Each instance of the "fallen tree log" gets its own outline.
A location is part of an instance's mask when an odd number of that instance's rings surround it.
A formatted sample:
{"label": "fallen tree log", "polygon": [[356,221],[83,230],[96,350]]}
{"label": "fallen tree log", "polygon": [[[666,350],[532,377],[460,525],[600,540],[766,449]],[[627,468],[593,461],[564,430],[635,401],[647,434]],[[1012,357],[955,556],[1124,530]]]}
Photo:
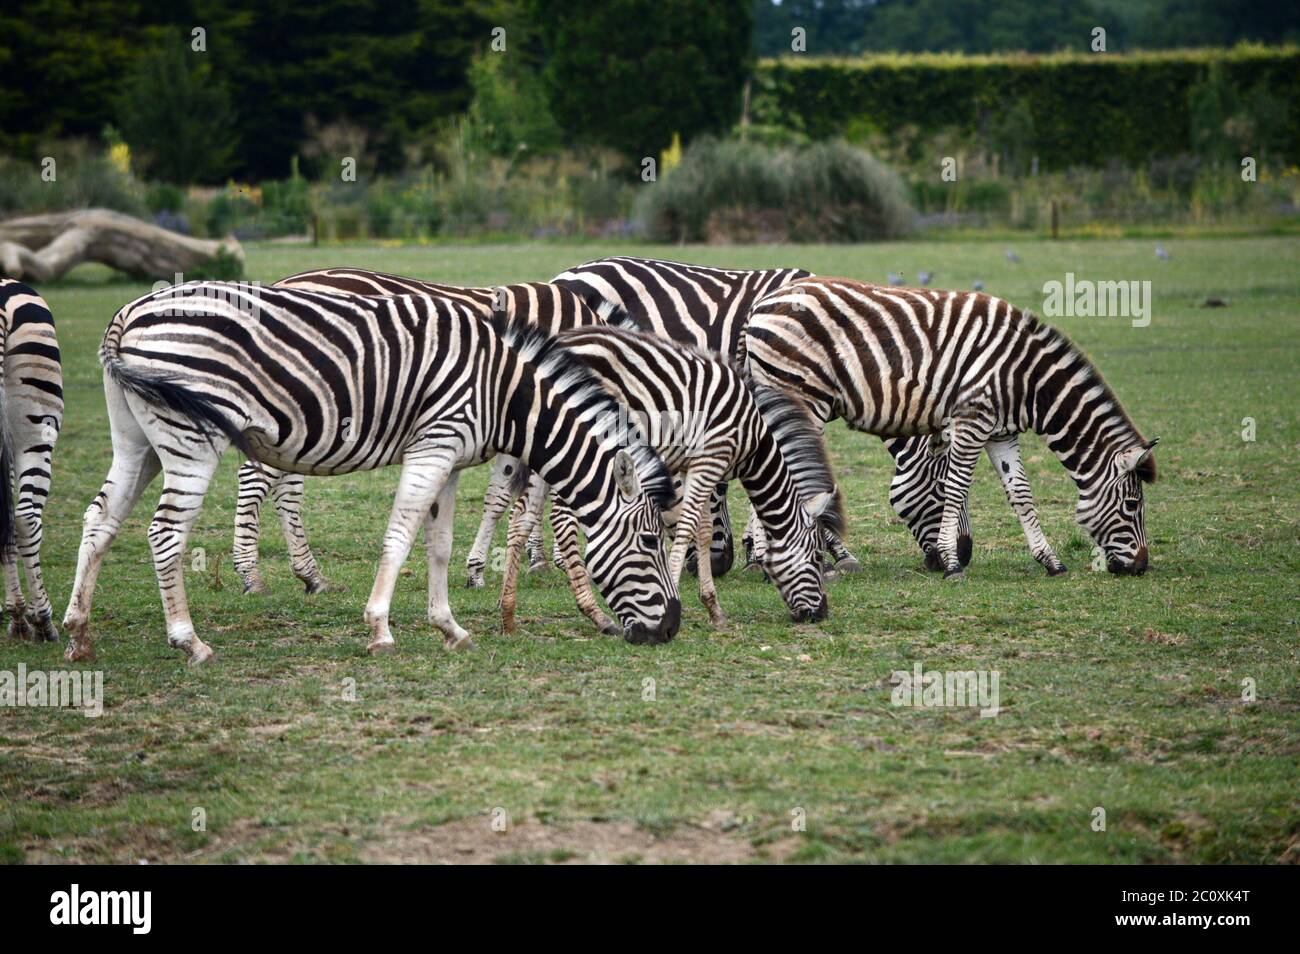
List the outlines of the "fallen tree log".
{"label": "fallen tree log", "polygon": [[198,239],[175,233],[132,217],[106,209],[91,209],[73,212],[31,216],[0,222],[0,276],[38,283],[56,280],[81,262],[90,261],[103,263],[139,279],[173,281],[178,272],[187,279],[202,277],[238,278],[245,260],[243,249],[233,237],[217,240]]}

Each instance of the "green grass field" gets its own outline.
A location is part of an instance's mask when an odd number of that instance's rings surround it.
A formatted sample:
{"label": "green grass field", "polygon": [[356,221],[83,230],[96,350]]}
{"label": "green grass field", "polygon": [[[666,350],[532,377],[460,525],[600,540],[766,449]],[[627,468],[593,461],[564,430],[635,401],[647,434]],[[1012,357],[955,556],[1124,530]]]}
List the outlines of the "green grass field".
{"label": "green grass field", "polygon": [[[424,622],[424,551],[413,552],[393,603],[397,655],[371,660],[362,616],[397,470],[308,482],[307,527],[326,573],[348,590],[305,599],[268,508],[262,555],[270,592],[243,597],[229,562],[237,459],[229,454],[190,542],[221,568],[187,574],[193,619],[218,658],[195,672],[167,645],[145,534],[160,485],[150,488],[107,559],[93,614],[107,704],[101,719],[50,708],[0,709],[0,861],[687,861],[1300,862],[1300,686],[1297,645],[1300,249],[1294,238],[1166,241],[1173,259],[1158,261],[1151,241],[1016,242],[1021,264],[1006,261],[1003,243],[888,244],[867,247],[619,248],[614,251],[747,267],[789,265],[873,280],[931,269],[937,286],[965,288],[981,278],[990,292],[1039,311],[1043,282],[1065,276],[1153,281],[1154,321],[1144,329],[1117,318],[1055,321],[1094,358],[1147,438],[1159,435],[1159,482],[1147,492],[1153,570],[1139,579],[1091,571],[1091,544],[1073,524],[1074,487],[1036,435],[1022,442],[1046,532],[1072,572],[1050,580],[1032,560],[991,468],[982,462],[973,493],[974,561],[960,585],[922,572],[919,552],[888,506],[889,459],[879,442],[834,424],[829,435],[863,573],[830,584],[831,619],[820,625],[792,626],[774,589],[735,571],[719,583],[730,626],[713,633],[687,578],[683,630],[671,645],[639,648],[596,635],[578,614],[558,572],[526,579],[518,636],[497,633],[494,590],[460,590],[487,470],[469,471],[461,481],[451,606],[479,643],[475,653],[447,654]],[[148,290],[88,266],[44,292],[59,324],[67,400],[43,552],[57,619],[67,602],[84,510],[104,478],[111,453],[96,348],[114,309]],[[479,247],[249,247],[250,276],[267,282],[309,268],[342,263],[473,285],[540,279],[611,249],[547,244]],[[985,720],[974,710],[893,707],[890,674],[921,662],[927,670],[999,670],[1002,713]],[[61,646],[0,640],[0,670],[64,668]],[[732,510],[738,535],[747,511],[734,484]],[[1245,417],[1255,420],[1256,441],[1242,440]],[[1209,295],[1226,299],[1228,308],[1199,307]],[[1258,698],[1242,701],[1247,678]]]}

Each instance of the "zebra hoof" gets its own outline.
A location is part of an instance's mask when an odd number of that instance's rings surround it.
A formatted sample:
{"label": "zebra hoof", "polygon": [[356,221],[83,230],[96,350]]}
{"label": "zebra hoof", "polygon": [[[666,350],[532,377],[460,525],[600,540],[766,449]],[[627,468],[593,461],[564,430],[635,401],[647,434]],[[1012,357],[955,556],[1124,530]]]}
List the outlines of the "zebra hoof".
{"label": "zebra hoof", "polygon": [[946,581],[957,582],[961,582],[964,578],[964,571],[959,567],[955,569],[946,570],[944,573],[944,578]]}
{"label": "zebra hoof", "polygon": [[32,627],[35,640],[43,642],[58,642],[60,638],[58,630],[51,617],[42,618],[33,616],[28,621]]}
{"label": "zebra hoof", "polygon": [[1054,566],[1049,566],[1047,569],[1047,574],[1051,577],[1059,576],[1068,573],[1068,567],[1059,563]]}
{"label": "zebra hoof", "polygon": [[834,568],[837,574],[842,574],[859,573],[864,570],[861,564],[854,556],[849,556],[835,564]]}
{"label": "zebra hoof", "polygon": [[243,586],[242,593],[245,595],[254,595],[266,593],[267,588],[264,582],[259,578],[254,580],[245,580]]}
{"label": "zebra hoof", "polygon": [[196,638],[193,639],[187,663],[191,667],[197,667],[203,665],[213,659],[215,655],[213,651],[208,645],[201,642]]}
{"label": "zebra hoof", "polygon": [[89,642],[76,639],[71,639],[65,649],[64,657],[67,662],[87,662],[95,660],[96,656],[95,650]]}
{"label": "zebra hoof", "polygon": [[465,588],[470,589],[477,589],[485,587],[485,580],[481,572],[470,573],[465,584]]}
{"label": "zebra hoof", "polygon": [[386,638],[372,640],[367,647],[367,652],[372,656],[386,655],[394,653],[396,649],[395,642],[391,636]]}
{"label": "zebra hoof", "polygon": [[957,554],[960,565],[964,567],[970,563],[973,551],[973,545],[972,538],[968,535],[963,535],[958,537],[957,546]]}
{"label": "zebra hoof", "polygon": [[470,651],[477,648],[471,637],[467,632],[458,637],[445,636],[443,642],[444,648],[450,651]]}
{"label": "zebra hoof", "polygon": [[616,637],[623,635],[623,630],[621,626],[610,619],[601,624],[598,631],[603,635]]}
{"label": "zebra hoof", "polygon": [[27,620],[23,614],[21,612],[12,614],[9,624],[8,631],[9,637],[14,639],[28,641],[32,639],[32,632]]}
{"label": "zebra hoof", "polygon": [[544,560],[539,562],[530,564],[528,568],[528,573],[540,575],[549,572],[551,568],[549,563]]}
{"label": "zebra hoof", "polygon": [[347,588],[342,584],[336,583],[322,577],[314,580],[309,580],[304,582],[305,590],[306,595],[316,595],[328,592],[344,592]]}

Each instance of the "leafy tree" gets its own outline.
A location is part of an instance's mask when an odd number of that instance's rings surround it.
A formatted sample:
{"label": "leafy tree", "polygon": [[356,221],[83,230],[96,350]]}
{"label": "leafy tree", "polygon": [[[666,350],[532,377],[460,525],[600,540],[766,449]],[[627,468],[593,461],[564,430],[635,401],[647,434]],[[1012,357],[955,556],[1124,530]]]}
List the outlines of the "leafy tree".
{"label": "leafy tree", "polygon": [[191,50],[188,41],[178,37],[139,61],[129,75],[117,103],[119,125],[136,161],[147,176],[176,184],[219,181],[229,171],[236,144],[233,117],[225,84],[214,77],[204,54]]}
{"label": "leafy tree", "polygon": [[6,0],[0,7],[0,149],[31,155],[38,141],[97,135],[111,116],[110,108],[119,83],[147,39],[146,19],[137,0]]}
{"label": "leafy tree", "polygon": [[613,147],[633,157],[654,156],[671,143],[675,131],[686,141],[703,132],[730,128],[739,116],[743,85],[750,69],[751,0],[612,0],[595,5],[575,0],[536,0],[532,19],[541,33],[548,59],[544,75],[554,116],[575,139]]}

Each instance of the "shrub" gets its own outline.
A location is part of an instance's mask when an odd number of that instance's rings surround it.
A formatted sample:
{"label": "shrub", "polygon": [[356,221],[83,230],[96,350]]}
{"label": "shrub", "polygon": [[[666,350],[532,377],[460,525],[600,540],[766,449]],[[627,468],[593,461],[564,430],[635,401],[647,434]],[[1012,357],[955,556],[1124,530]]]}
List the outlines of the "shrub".
{"label": "shrub", "polygon": [[840,142],[781,148],[737,141],[699,140],[687,150],[680,166],[669,176],[645,189],[637,203],[637,213],[653,241],[734,241],[856,242],[892,238],[908,232],[914,215],[903,183],[893,171],[861,150]]}
{"label": "shrub", "polygon": [[41,153],[55,160],[55,181],[42,180],[41,164],[0,157],[0,214],[9,215],[43,213],[95,207],[106,208],[141,217],[146,209],[141,187],[131,175],[90,144],[80,141],[71,141],[43,147]]}

